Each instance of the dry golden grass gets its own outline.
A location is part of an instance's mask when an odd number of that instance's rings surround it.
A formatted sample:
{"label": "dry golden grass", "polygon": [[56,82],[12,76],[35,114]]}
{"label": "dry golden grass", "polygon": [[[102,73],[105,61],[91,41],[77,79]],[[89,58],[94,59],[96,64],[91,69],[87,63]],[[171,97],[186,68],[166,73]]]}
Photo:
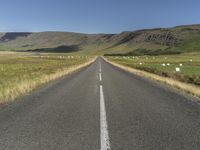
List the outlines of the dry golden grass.
{"label": "dry golden grass", "polygon": [[[34,58],[33,59],[25,58],[20,59],[18,58],[13,59],[15,60],[24,61],[25,63],[29,62],[34,64],[30,67],[34,69],[27,70],[27,66],[23,65],[25,66],[25,70],[19,67],[11,68],[13,64],[12,63],[7,61],[7,57],[5,60],[5,63],[2,59],[1,65],[7,65],[7,70],[9,70],[4,73],[6,74],[1,76],[6,81],[0,80],[1,85],[2,84],[0,87],[0,103],[5,103],[10,102],[14,100],[18,97],[27,93],[31,91],[39,86],[57,78],[64,76],[89,65],[94,62],[96,58],[92,57],[94,58],[80,59],[74,60],[71,64],[66,61],[64,64],[62,59],[61,63],[59,60],[53,60],[56,58],[46,58],[45,63],[45,65],[40,63],[36,64]],[[41,70],[41,68],[43,68],[48,67],[49,65],[49,68],[45,70]],[[21,69],[24,72],[20,71],[17,71]],[[8,75],[12,76],[12,78],[7,77],[10,76]],[[15,74],[13,70],[16,70]],[[10,68],[12,71],[9,72]],[[52,67],[51,65],[56,65]],[[13,73],[13,75],[9,74]],[[43,62],[43,60],[40,61]],[[40,59],[36,60],[37,61]],[[46,60],[49,59],[51,60]],[[49,62],[50,64],[47,63]]]}
{"label": "dry golden grass", "polygon": [[190,84],[181,82],[170,78],[160,76],[155,74],[140,70],[129,67],[113,62],[110,61],[104,58],[104,60],[113,65],[114,66],[115,66],[127,71],[140,76],[151,79],[161,82],[165,83],[166,84],[181,90],[185,92],[189,93],[195,96],[200,97],[200,87]]}

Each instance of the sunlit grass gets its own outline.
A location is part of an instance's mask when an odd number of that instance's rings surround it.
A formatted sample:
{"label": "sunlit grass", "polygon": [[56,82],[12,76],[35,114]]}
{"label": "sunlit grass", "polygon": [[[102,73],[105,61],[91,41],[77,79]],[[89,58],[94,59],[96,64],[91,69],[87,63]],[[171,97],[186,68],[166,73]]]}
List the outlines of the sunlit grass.
{"label": "sunlit grass", "polygon": [[[152,73],[163,76],[168,77],[179,80],[184,82],[193,84],[198,85],[200,85],[200,54],[198,53],[194,53],[192,54],[188,54],[168,56],[140,56],[142,57],[134,56],[124,56],[106,57],[110,60],[118,63],[124,65],[138,69],[139,69]],[[175,68],[179,68],[180,70],[178,73]]]}
{"label": "sunlit grass", "polygon": [[91,60],[92,59],[85,56],[71,56],[55,54],[42,54],[16,53],[1,53],[0,56],[0,103],[6,102],[15,99],[16,97],[28,92],[44,83],[61,76],[75,69],[79,66],[82,65]]}

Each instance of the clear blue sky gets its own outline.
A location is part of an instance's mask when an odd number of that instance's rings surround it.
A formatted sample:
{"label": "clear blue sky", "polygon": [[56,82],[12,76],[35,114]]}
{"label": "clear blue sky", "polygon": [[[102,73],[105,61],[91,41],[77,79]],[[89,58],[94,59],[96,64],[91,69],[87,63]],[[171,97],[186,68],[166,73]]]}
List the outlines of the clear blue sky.
{"label": "clear blue sky", "polygon": [[68,31],[72,32],[95,33],[117,33],[123,31],[133,30],[145,28],[164,27],[168,27],[185,24],[196,24],[200,23],[200,0],[0,0],[0,32],[11,31]]}

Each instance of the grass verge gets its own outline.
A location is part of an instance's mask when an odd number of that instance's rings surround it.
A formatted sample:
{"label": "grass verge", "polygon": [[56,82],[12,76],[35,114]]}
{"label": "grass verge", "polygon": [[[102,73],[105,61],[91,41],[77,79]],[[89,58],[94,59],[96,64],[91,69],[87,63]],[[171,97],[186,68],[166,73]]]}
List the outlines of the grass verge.
{"label": "grass verge", "polygon": [[10,102],[14,100],[18,97],[25,94],[42,85],[50,81],[68,74],[87,66],[96,60],[94,57],[77,56],[57,55],[50,55],[46,54],[37,56],[35,54],[31,55],[28,53],[17,54],[13,53],[12,54],[4,53],[0,55],[0,104]]}
{"label": "grass verge", "polygon": [[147,78],[155,80],[166,84],[176,88],[180,90],[188,93],[194,96],[196,96],[200,98],[200,87],[195,85],[182,82],[171,78],[165,77],[148,72],[141,70],[137,69],[127,66],[111,61],[105,58],[104,59],[105,61],[113,65],[114,66],[115,66],[122,69],[134,74]]}

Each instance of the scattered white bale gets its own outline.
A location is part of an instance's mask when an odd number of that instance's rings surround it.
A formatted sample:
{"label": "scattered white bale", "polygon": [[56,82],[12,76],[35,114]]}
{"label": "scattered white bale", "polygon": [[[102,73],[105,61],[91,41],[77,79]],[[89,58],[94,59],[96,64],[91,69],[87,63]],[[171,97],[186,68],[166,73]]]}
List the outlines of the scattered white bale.
{"label": "scattered white bale", "polygon": [[162,66],[165,67],[166,65],[167,64],[163,63]]}
{"label": "scattered white bale", "polygon": [[167,63],[167,66],[170,66],[170,63]]}
{"label": "scattered white bale", "polygon": [[194,60],[190,59],[190,63],[191,62]]}
{"label": "scattered white bale", "polygon": [[184,66],[182,65],[184,64],[179,64],[180,67]]}
{"label": "scattered white bale", "polygon": [[139,64],[141,65],[144,64],[140,62]]}
{"label": "scattered white bale", "polygon": [[180,72],[180,67],[177,67],[175,68],[176,72]]}

